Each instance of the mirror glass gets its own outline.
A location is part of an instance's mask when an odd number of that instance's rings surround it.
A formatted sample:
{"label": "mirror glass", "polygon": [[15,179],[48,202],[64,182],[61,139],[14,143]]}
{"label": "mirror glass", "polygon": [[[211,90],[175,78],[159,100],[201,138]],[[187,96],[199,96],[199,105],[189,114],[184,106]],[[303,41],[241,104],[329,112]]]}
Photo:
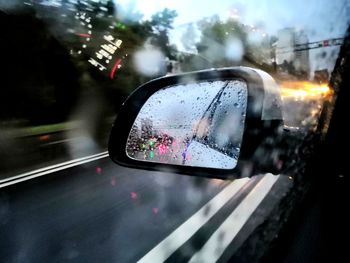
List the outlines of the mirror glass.
{"label": "mirror glass", "polygon": [[134,123],[129,135],[126,147],[126,152],[129,157],[140,161],[222,169],[233,169],[236,165],[239,155],[244,129],[247,101],[247,84],[242,80],[217,80],[175,85],[166,87],[153,94],[142,107]]}

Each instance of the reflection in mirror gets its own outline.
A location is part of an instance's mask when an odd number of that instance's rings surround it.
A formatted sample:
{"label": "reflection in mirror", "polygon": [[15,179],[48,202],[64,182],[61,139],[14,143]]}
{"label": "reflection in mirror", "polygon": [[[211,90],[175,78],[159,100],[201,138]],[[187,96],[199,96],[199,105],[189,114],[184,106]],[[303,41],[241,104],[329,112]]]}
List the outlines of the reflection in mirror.
{"label": "reflection in mirror", "polygon": [[207,81],[169,86],[158,91],[151,96],[144,105],[138,115],[129,134],[126,149],[126,153],[130,158],[141,161],[221,169],[231,169],[235,168],[239,155],[241,142],[243,136],[247,102],[247,87],[245,82],[241,80],[231,80],[223,81]]}

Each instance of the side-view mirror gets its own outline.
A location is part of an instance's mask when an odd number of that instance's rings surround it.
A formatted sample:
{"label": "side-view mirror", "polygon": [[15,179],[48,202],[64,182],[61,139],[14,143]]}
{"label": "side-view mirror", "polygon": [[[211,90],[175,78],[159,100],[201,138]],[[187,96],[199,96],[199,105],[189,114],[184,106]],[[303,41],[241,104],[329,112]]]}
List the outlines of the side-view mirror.
{"label": "side-view mirror", "polygon": [[109,143],[109,154],[112,160],[118,164],[130,167],[152,170],[168,171],[186,174],[219,178],[238,178],[264,172],[278,173],[282,167],[283,160],[279,159],[273,146],[273,142],[283,130],[283,125],[280,92],[278,87],[270,75],[260,70],[244,67],[215,69],[163,77],[151,81],[138,88],[124,103],[116,119],[111,132]]}

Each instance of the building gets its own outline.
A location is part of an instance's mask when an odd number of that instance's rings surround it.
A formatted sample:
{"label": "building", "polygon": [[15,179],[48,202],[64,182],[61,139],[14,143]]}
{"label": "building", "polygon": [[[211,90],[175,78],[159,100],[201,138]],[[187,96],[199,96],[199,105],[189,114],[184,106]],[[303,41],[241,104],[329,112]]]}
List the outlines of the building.
{"label": "building", "polygon": [[278,39],[276,47],[276,61],[277,65],[280,65],[286,63],[290,63],[294,61],[295,56],[294,52],[295,38],[295,30],[292,28],[285,28],[278,31]]}
{"label": "building", "polygon": [[[295,57],[294,64],[296,71],[303,75],[307,78],[309,77],[310,65],[309,54],[309,50],[300,50],[302,51],[293,52],[295,53]],[[309,42],[308,38],[305,32],[303,31],[299,31],[301,32],[296,33],[295,41],[295,45],[300,45],[305,44]]]}
{"label": "building", "polygon": [[276,63],[284,70],[288,71],[288,73],[293,74],[299,76],[303,78],[308,78],[310,69],[309,50],[295,51],[295,46],[302,45],[308,43],[308,37],[304,31],[297,31],[293,28],[285,28],[278,31],[278,40],[276,44]]}

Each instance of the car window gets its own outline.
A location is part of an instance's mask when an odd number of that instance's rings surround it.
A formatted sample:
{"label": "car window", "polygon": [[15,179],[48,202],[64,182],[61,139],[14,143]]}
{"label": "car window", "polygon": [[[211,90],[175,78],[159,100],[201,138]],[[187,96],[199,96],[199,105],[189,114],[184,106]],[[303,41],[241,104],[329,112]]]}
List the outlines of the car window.
{"label": "car window", "polygon": [[[299,154],[298,150],[321,133],[326,134],[329,120],[324,111],[333,107],[336,92],[330,82],[349,23],[350,6],[347,0],[274,1],[260,0],[185,1],[137,0],[0,0],[1,42],[0,138],[0,232],[5,231],[1,241],[0,262],[47,262],[54,258],[58,261],[112,262],[161,262],[167,260],[200,262],[227,261],[234,255],[253,253],[243,243],[279,211],[288,208],[279,206],[283,197],[295,195],[296,170],[301,171],[310,149]],[[292,165],[286,174],[276,176],[256,174],[251,178],[230,181],[175,175],[172,170],[153,172],[116,166],[108,159],[107,146],[111,128],[122,104],[139,86],[155,78],[207,69],[247,66],[259,74],[266,88],[261,119],[268,121],[283,119],[283,132],[290,134],[287,156]],[[231,169],[236,167],[245,130],[245,112],[249,98],[246,82],[239,80],[219,81],[209,84],[183,85],[177,94],[170,88],[161,90],[144,105],[130,133],[127,153],[130,158],[200,167]],[[264,141],[267,150],[256,155],[260,158],[271,157],[278,162],[279,152],[273,150],[272,145],[280,142],[278,136]],[[165,128],[160,123],[150,123],[147,114],[153,114],[167,121],[171,119],[174,126]],[[182,108],[185,117],[171,115],[173,108]],[[177,133],[179,117],[183,123],[186,119],[186,130]],[[267,229],[267,236],[277,236],[279,229]],[[256,242],[257,251],[268,245]],[[225,121],[233,125],[219,125]],[[254,169],[247,163],[246,170]],[[201,153],[210,148],[207,155]],[[237,256],[243,262],[244,256]]]}

